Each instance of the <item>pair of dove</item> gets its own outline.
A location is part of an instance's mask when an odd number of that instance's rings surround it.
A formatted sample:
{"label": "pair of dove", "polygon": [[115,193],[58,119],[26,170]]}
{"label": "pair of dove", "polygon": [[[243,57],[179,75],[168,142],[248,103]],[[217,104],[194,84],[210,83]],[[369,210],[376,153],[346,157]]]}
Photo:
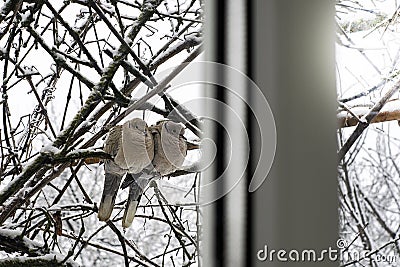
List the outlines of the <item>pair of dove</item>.
{"label": "pair of dove", "polygon": [[105,161],[104,165],[105,171],[105,178],[103,192],[99,208],[98,217],[100,221],[106,221],[110,218],[115,202],[117,194],[122,178],[126,174],[126,178],[122,185],[122,189],[129,186],[129,194],[122,222],[123,227],[126,228],[130,226],[134,218],[138,204],[144,189],[147,185],[150,179],[156,176],[165,176],[175,171],[181,167],[184,161],[187,150],[186,140],[183,135],[185,130],[184,126],[180,123],[176,123],[171,121],[160,121],[156,125],[148,127],[146,122],[138,117],[126,122],[122,125],[118,125],[112,128],[109,133],[104,146],[104,151],[114,157]]}

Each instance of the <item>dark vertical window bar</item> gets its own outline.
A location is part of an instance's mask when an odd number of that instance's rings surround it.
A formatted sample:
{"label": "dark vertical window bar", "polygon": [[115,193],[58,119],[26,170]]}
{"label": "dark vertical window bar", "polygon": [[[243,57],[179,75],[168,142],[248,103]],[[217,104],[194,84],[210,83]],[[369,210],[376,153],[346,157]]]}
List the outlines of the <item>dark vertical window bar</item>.
{"label": "dark vertical window bar", "polygon": [[[209,34],[209,60],[228,65],[228,68],[215,68],[219,71],[211,71],[210,75],[215,77],[228,87],[214,86],[210,96],[223,103],[231,109],[231,113],[220,104],[214,111],[216,120],[222,124],[215,123],[211,130],[214,141],[216,145],[217,153],[214,164],[209,173],[211,179],[220,179],[217,187],[213,191],[213,195],[224,196],[205,208],[211,212],[208,216],[208,237],[210,241],[207,245],[207,254],[203,255],[206,259],[207,266],[251,266],[253,253],[251,245],[251,230],[252,216],[248,190],[250,173],[254,171],[254,164],[246,167],[246,163],[252,164],[252,158],[247,163],[247,141],[252,142],[252,122],[247,122],[254,117],[249,116],[251,95],[248,88],[246,79],[240,73],[248,74],[251,69],[251,57],[249,28],[248,24],[250,20],[249,5],[250,0],[208,1]],[[246,131],[241,131],[242,122]],[[237,177],[238,174],[242,175],[244,169],[243,177]],[[238,95],[243,96],[242,100]]]}
{"label": "dark vertical window bar", "polygon": [[[215,214],[215,247],[214,256],[216,260],[216,266],[226,266],[225,243],[225,214],[225,199],[224,197],[216,201],[214,210]],[[215,54],[215,61],[219,63],[225,63],[226,61],[226,10],[226,5],[225,0],[215,1],[216,11],[216,21],[215,38],[214,36],[216,53]],[[218,123],[216,126],[216,143],[217,147],[216,168],[216,178],[220,177],[224,170],[225,162],[225,158],[223,154],[225,147],[225,135],[223,127]],[[226,102],[226,97],[224,88],[216,87],[216,99],[222,102]],[[219,121],[225,121],[224,111],[222,110],[217,110],[217,117]],[[225,78],[223,72],[217,74],[217,76],[222,82]],[[219,186],[223,188],[217,188],[217,193],[224,190],[224,185],[223,183]]]}
{"label": "dark vertical window bar", "polygon": [[[245,247],[245,260],[246,266],[254,266],[254,249],[252,237],[254,234],[252,225],[253,225],[254,214],[253,211],[253,199],[251,194],[247,190],[246,199],[246,229],[245,238],[246,242]],[[246,74],[253,80],[253,59],[254,55],[252,47],[253,37],[254,33],[253,20],[253,0],[246,0],[246,29],[247,33],[246,52]],[[246,119],[249,138],[249,144],[250,148],[249,161],[246,170],[246,184],[248,189],[251,179],[254,173],[255,166],[254,161],[254,156],[255,144],[253,136],[254,122],[255,119],[251,112],[250,106],[247,106],[247,117]],[[251,105],[251,100],[252,98],[250,90],[247,90],[247,98]],[[250,88],[249,84],[247,88]]]}

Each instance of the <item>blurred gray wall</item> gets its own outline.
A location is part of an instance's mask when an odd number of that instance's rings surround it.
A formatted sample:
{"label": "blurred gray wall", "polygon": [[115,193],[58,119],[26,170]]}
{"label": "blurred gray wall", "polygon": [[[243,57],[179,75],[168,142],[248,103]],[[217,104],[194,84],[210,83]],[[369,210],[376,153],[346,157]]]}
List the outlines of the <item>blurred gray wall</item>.
{"label": "blurred gray wall", "polygon": [[[335,249],[338,236],[337,224],[338,218],[337,208],[336,145],[334,43],[334,1],[312,0],[207,0],[206,5],[207,33],[206,56],[208,60],[232,65],[246,73],[256,82],[268,100],[274,115],[277,129],[277,147],[274,165],[266,180],[256,192],[250,194],[247,189],[255,169],[261,138],[257,124],[249,109],[243,111],[242,104],[231,101],[221,88],[215,87],[215,92],[207,94],[240,110],[239,114],[246,123],[251,142],[251,161],[242,180],[231,193],[205,208],[205,234],[202,248],[203,266],[338,266],[337,262],[329,261],[327,256],[325,262],[299,262],[261,261],[257,259],[257,253],[266,246],[270,249],[298,250],[313,249],[318,252],[331,247]],[[205,172],[205,178],[211,180],[218,175],[227,164],[224,151],[227,147],[227,136],[217,127],[207,130],[213,136],[218,148],[217,163]],[[250,90],[247,95],[247,101],[252,105],[259,105],[258,100]],[[229,123],[230,117],[219,110],[214,110],[222,121]],[[230,79],[223,73],[214,73],[208,69],[208,75],[216,75],[222,79]],[[236,154],[233,160],[240,166],[243,155]],[[206,192],[206,194],[216,194],[219,192]]]}

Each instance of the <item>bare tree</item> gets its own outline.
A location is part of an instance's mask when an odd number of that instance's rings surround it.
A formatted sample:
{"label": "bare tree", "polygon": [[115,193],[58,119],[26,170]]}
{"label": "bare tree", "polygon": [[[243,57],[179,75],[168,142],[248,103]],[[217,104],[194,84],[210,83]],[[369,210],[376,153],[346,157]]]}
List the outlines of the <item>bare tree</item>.
{"label": "bare tree", "polygon": [[399,118],[397,106],[399,86],[399,46],[391,41],[393,37],[398,35],[398,23],[399,7],[397,1],[373,1],[369,2],[337,1],[338,49],[339,53],[351,55],[351,59],[338,55],[338,113],[339,123],[342,128],[338,129],[339,151],[339,193],[340,215],[340,236],[343,242],[338,242],[342,253],[341,266],[397,266],[400,259],[399,226],[400,219],[399,192],[400,173],[398,163],[399,151],[398,126],[396,122]]}
{"label": "bare tree", "polygon": [[[0,245],[2,258],[0,266],[19,266],[24,263],[33,266],[71,266],[76,263],[83,266],[109,266],[113,264],[139,266],[181,266],[199,265],[199,241],[201,218],[198,205],[200,174],[181,171],[173,175],[173,183],[191,185],[185,195],[186,203],[174,203],[154,181],[145,193],[132,229],[122,230],[120,224],[126,193],[119,196],[115,216],[106,223],[98,222],[97,214],[103,176],[103,168],[98,162],[111,156],[102,151],[103,138],[110,128],[130,116],[144,116],[148,114],[184,123],[196,140],[200,137],[200,120],[167,92],[172,79],[201,53],[203,12],[201,0],[148,0],[130,1],[122,0],[99,1],[90,0],[44,1],[7,0],[0,9],[0,51],[2,82],[1,116],[0,211]],[[156,78],[160,66],[168,64],[178,66],[160,79]],[[189,143],[189,147],[198,148],[195,144]],[[138,91],[144,85],[146,90]]]}

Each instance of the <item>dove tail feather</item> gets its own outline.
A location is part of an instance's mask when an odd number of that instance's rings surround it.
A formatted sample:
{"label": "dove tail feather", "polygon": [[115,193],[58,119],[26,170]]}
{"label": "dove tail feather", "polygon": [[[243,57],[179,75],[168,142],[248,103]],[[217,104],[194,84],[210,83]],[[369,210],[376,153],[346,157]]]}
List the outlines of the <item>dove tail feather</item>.
{"label": "dove tail feather", "polygon": [[127,174],[127,178],[130,178],[132,182],[130,183],[129,188],[129,194],[124,214],[122,221],[122,225],[124,228],[128,228],[132,223],[135,216],[136,211],[145,187],[147,186],[149,180],[147,179],[140,178],[136,178],[131,174]]}
{"label": "dove tail feather", "polygon": [[136,213],[137,207],[139,202],[134,200],[128,200],[127,204],[122,221],[122,224],[123,228],[129,228],[132,223]]}
{"label": "dove tail feather", "polygon": [[116,199],[112,196],[108,195],[105,196],[104,195],[100,204],[98,215],[99,220],[102,221],[106,221],[110,218],[113,208],[115,200]]}
{"label": "dove tail feather", "polygon": [[135,180],[141,175],[139,174],[132,174],[128,173],[122,183],[120,188],[123,189],[127,188],[127,187],[131,186],[132,183],[135,183]]}
{"label": "dove tail feather", "polygon": [[105,175],[105,179],[103,192],[102,197],[99,208],[98,217],[100,221],[106,221],[110,218],[113,208],[115,204],[115,201],[121,180],[122,180],[122,176],[116,174],[106,173]]}

